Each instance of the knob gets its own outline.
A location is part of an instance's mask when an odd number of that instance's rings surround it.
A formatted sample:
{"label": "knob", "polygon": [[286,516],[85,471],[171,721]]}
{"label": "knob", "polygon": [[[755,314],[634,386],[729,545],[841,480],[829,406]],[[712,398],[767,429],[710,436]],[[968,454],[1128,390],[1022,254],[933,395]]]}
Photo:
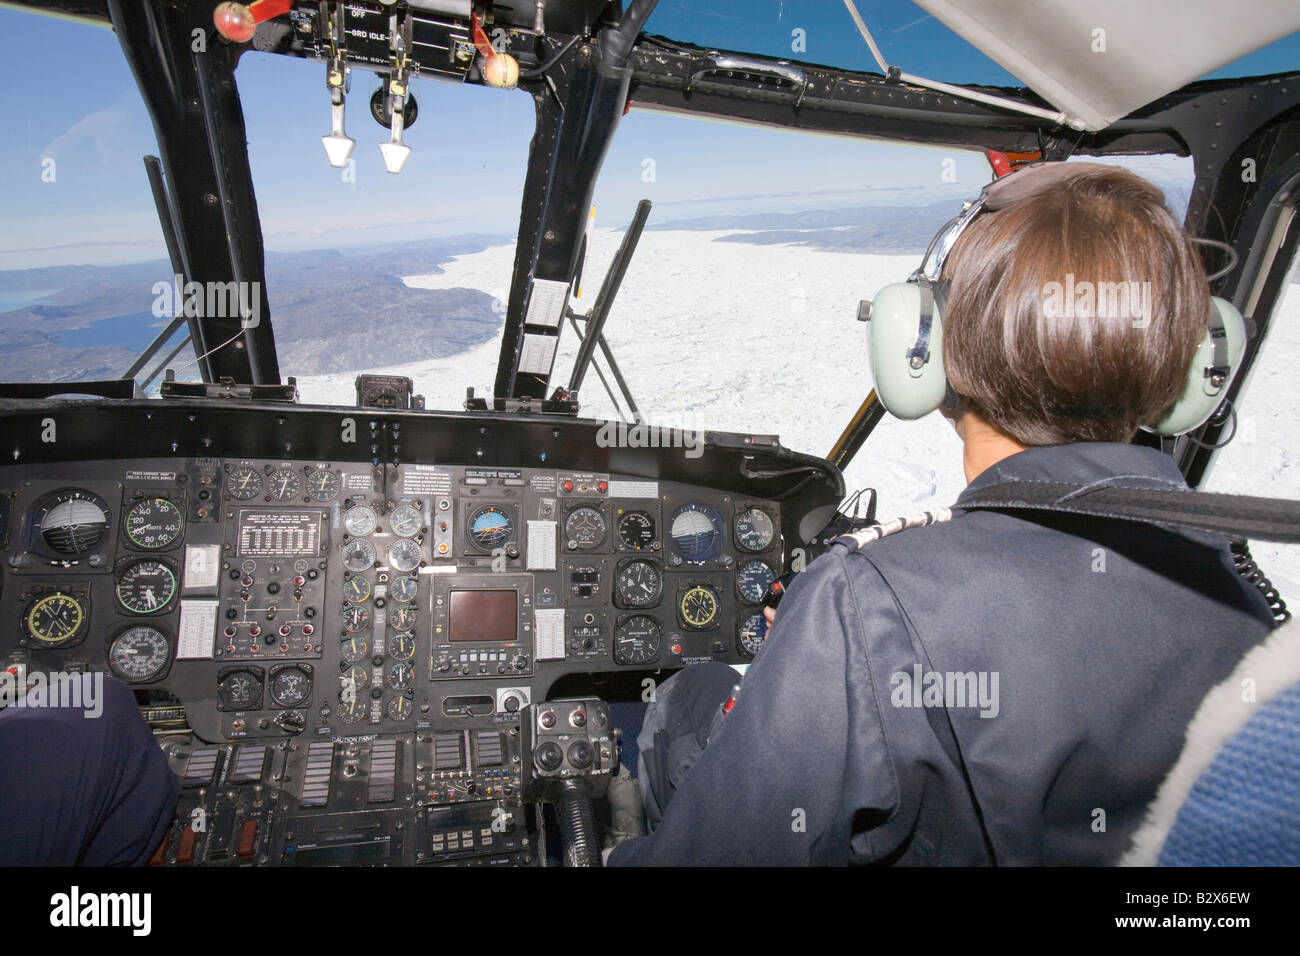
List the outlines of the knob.
{"label": "knob", "polygon": [[556,714],[552,711],[545,711],[540,715],[539,722],[543,728],[553,728],[557,722]]}
{"label": "knob", "polygon": [[504,701],[504,707],[507,712],[514,713],[518,711],[520,706],[520,700],[514,695],[508,695]]}
{"label": "knob", "polygon": [[570,765],[579,770],[587,769],[593,763],[594,752],[590,743],[585,740],[573,741],[568,750],[568,758]]}
{"label": "knob", "polygon": [[587,716],[584,710],[579,709],[572,712],[570,719],[571,724],[576,727],[582,727],[586,725],[587,720]]}
{"label": "knob", "polygon": [[528,665],[528,658],[524,655],[517,655],[512,662],[512,666],[517,670],[523,671],[527,669]]}
{"label": "knob", "polygon": [[561,767],[564,757],[563,752],[558,744],[552,741],[548,741],[537,747],[534,753],[535,762],[540,769],[545,772],[553,772]]}

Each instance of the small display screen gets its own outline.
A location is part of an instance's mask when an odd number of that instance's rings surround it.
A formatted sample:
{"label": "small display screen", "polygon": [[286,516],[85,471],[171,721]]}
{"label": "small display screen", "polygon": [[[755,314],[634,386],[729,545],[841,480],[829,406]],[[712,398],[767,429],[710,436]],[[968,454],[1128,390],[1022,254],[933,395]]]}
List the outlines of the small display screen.
{"label": "small display screen", "polygon": [[453,590],[450,594],[450,607],[449,634],[451,642],[512,642],[518,639],[518,623],[517,592],[513,590]]}

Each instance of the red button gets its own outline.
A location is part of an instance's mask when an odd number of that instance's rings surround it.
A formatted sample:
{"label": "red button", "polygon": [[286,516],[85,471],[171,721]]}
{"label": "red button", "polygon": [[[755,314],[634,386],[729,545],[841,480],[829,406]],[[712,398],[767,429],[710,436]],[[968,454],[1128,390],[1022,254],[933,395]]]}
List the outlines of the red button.
{"label": "red button", "polygon": [[237,849],[237,855],[242,858],[252,857],[255,847],[258,827],[258,821],[254,819],[247,819],[242,826]]}
{"label": "red button", "polygon": [[182,831],[177,857],[177,864],[187,865],[192,863],[194,859],[195,844],[198,836],[192,827],[187,826]]}
{"label": "red button", "polygon": [[569,480],[564,481],[562,486],[564,491],[569,492],[573,490],[573,482]]}
{"label": "red button", "polygon": [[608,485],[606,481],[602,481],[598,483],[598,489],[601,493],[605,493],[607,491]]}

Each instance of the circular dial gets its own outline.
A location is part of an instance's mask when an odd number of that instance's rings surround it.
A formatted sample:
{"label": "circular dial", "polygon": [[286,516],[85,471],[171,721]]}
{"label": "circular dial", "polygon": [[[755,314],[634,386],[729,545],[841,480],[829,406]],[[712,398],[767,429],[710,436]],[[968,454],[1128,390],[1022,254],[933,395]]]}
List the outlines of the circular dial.
{"label": "circular dial", "polygon": [[366,658],[369,654],[369,645],[364,635],[356,635],[342,642],[341,655],[342,661],[346,664],[354,664]]}
{"label": "circular dial", "polygon": [[405,696],[398,696],[391,699],[387,705],[387,714],[390,719],[397,721],[402,721],[408,719],[411,715],[413,709],[410,699]]}
{"label": "circular dial", "polygon": [[130,507],[126,517],[126,534],[131,543],[140,549],[153,550],[169,547],[179,539],[183,530],[184,522],[180,508],[173,502],[164,498],[151,498],[138,501]]}
{"label": "circular dial", "polygon": [[469,521],[469,535],[474,544],[485,551],[504,546],[510,539],[513,532],[513,521],[507,512],[496,506],[484,506],[474,512]]}
{"label": "circular dial", "polygon": [[388,653],[394,660],[405,661],[412,659],[416,649],[416,639],[414,634],[409,632],[399,632],[393,636],[388,645]]}
{"label": "circular dial", "polygon": [[365,505],[358,505],[349,509],[344,516],[344,527],[348,534],[354,537],[363,537],[372,533],[376,528],[378,519],[373,509]]}
{"label": "circular dial", "polygon": [[152,680],[159,676],[167,666],[170,656],[170,646],[167,637],[155,628],[141,625],[129,628],[116,636],[108,648],[108,667],[114,675],[128,682],[140,682]]}
{"label": "circular dial", "polygon": [[349,633],[353,633],[365,627],[370,622],[370,612],[365,606],[357,605],[352,605],[342,609],[343,628]]}
{"label": "circular dial", "polygon": [[673,512],[670,534],[677,551],[689,563],[704,563],[716,559],[721,552],[724,537],[722,520],[719,511],[708,505],[691,501]]}
{"label": "circular dial", "polygon": [[40,537],[47,548],[62,556],[75,556],[87,552],[103,539],[109,527],[109,509],[99,497],[88,491],[72,490],[56,493],[45,500],[39,517]]}
{"label": "circular dial", "polygon": [[388,549],[388,564],[394,571],[407,572],[414,570],[421,564],[421,549],[419,544],[408,538],[403,538],[393,543]]}
{"label": "circular dial", "polygon": [[646,511],[630,511],[625,513],[618,519],[617,534],[620,547],[627,550],[642,550],[648,548],[655,542],[656,530],[654,518]]}
{"label": "circular dial", "polygon": [[307,473],[306,480],[307,495],[311,500],[321,502],[334,500],[339,494],[341,483],[339,474],[333,471],[318,469],[312,469]]}
{"label": "circular dial", "polygon": [[397,603],[408,603],[414,600],[418,593],[418,582],[416,578],[411,576],[402,576],[394,579],[389,586],[389,596]]}
{"label": "circular dial", "polygon": [[129,564],[119,575],[116,585],[116,596],[120,605],[130,613],[143,615],[156,613],[166,608],[177,594],[177,582],[175,573],[169,565],[161,561],[152,559],[142,559]]}
{"label": "circular dial", "polygon": [[252,671],[240,670],[228,674],[219,682],[217,692],[220,703],[228,710],[246,710],[260,708],[262,685],[261,679]]}
{"label": "circular dial", "polygon": [[353,539],[344,547],[343,558],[345,567],[352,572],[357,573],[367,570],[373,565],[376,559],[376,552],[374,547],[370,542],[363,539]]}
{"label": "circular dial", "polygon": [[261,494],[263,487],[263,479],[261,473],[251,466],[239,466],[230,472],[226,490],[230,496],[238,500],[249,500]]}
{"label": "circular dial", "polygon": [[765,511],[758,508],[748,508],[737,516],[734,527],[738,546],[745,551],[760,552],[768,549],[775,538],[775,527],[772,517]]}
{"label": "circular dial", "polygon": [[412,686],[414,679],[414,670],[410,662],[401,661],[394,664],[388,669],[385,678],[386,682],[391,689],[400,692],[404,692]]}
{"label": "circular dial", "polygon": [[736,579],[737,590],[742,600],[750,604],[760,603],[767,588],[776,578],[776,573],[766,562],[759,560],[748,560],[741,563],[738,569]]}
{"label": "circular dial", "polygon": [[367,669],[360,665],[350,665],[340,677],[341,692],[345,695],[350,691],[355,692],[355,696],[361,696],[360,692],[369,686],[369,674]]}
{"label": "circular dial", "polygon": [[713,590],[706,586],[696,585],[683,592],[679,602],[679,610],[685,626],[695,629],[703,629],[711,627],[716,623],[719,611],[719,605],[717,597]]}
{"label": "circular dial", "polygon": [[312,679],[310,674],[299,666],[288,666],[280,669],[272,676],[269,691],[273,702],[279,706],[287,708],[300,707],[306,703],[311,693]]}
{"label": "circular dial", "polygon": [[579,507],[569,514],[565,523],[565,536],[571,550],[589,551],[599,547],[604,543],[607,532],[607,525],[604,517],[598,509],[591,507]]}
{"label": "circular dial", "polygon": [[663,580],[661,571],[654,563],[644,560],[633,560],[622,566],[617,573],[615,584],[615,595],[619,606],[634,608],[645,608],[657,605],[661,599]]}
{"label": "circular dial", "polygon": [[369,599],[372,593],[372,586],[365,576],[355,575],[346,579],[343,586],[343,595],[345,600],[353,604],[360,604]]}
{"label": "circular dial", "polygon": [[738,632],[738,642],[742,652],[752,657],[760,650],[766,639],[768,626],[765,616],[761,613],[753,613],[742,619]]}
{"label": "circular dial", "polygon": [[358,694],[348,694],[344,691],[340,693],[339,703],[337,707],[337,713],[341,721],[347,724],[354,724],[359,722],[367,716],[369,708],[365,698]]}
{"label": "circular dial", "polygon": [[422,514],[415,507],[408,505],[401,505],[392,511],[388,518],[391,531],[395,534],[404,537],[411,537],[419,532],[423,524]]}
{"label": "circular dial", "polygon": [[267,480],[268,487],[271,498],[278,501],[287,501],[297,497],[301,494],[302,486],[302,480],[298,473],[289,468],[282,468],[271,472]]}
{"label": "circular dial", "polygon": [[615,635],[614,657],[617,662],[624,665],[641,664],[655,660],[659,653],[661,629],[656,619],[648,615],[640,614],[627,617],[619,623]]}
{"label": "circular dial", "polygon": [[52,647],[69,644],[81,637],[88,624],[89,610],[83,599],[66,592],[56,591],[38,597],[27,609],[23,618],[24,631],[31,638],[44,645]]}
{"label": "circular dial", "polygon": [[392,628],[398,631],[409,631],[415,628],[417,617],[417,609],[409,605],[399,605],[392,608],[389,619]]}

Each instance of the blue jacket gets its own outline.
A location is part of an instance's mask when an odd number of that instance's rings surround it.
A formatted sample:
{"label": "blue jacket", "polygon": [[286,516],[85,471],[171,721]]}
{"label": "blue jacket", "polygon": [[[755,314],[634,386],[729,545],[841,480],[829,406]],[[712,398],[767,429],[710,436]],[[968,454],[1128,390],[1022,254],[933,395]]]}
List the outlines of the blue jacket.
{"label": "blue jacket", "polygon": [[[1047,514],[958,511],[950,522],[902,532],[861,547],[838,542],[793,581],[765,647],[747,673],[737,703],[677,791],[657,831],[616,847],[609,864],[1109,864],[1117,862],[1166,773],[1180,754],[1185,730],[1205,694],[1273,627],[1263,598],[1235,574],[1225,539],[1132,523]],[[1025,450],[984,471],[963,494],[1004,480],[1100,481],[1147,487],[1186,487],[1172,460],[1153,449],[1121,444],[1083,443]]]}

